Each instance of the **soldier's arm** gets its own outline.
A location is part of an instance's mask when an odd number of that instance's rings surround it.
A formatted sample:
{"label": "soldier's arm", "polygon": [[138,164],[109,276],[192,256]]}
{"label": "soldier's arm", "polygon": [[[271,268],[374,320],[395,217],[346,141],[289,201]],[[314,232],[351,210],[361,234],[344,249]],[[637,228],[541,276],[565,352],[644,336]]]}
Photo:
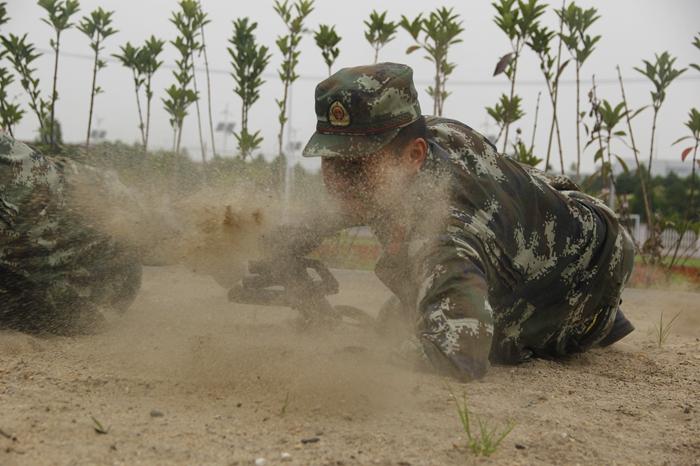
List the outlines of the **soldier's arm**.
{"label": "soldier's arm", "polygon": [[452,236],[446,235],[438,240],[424,256],[422,269],[420,273],[422,281],[417,300],[418,321],[417,333],[427,357],[438,370],[461,379],[474,379],[483,376],[489,367],[489,355],[493,333],[493,317],[487,301],[487,285],[475,252],[469,245]]}

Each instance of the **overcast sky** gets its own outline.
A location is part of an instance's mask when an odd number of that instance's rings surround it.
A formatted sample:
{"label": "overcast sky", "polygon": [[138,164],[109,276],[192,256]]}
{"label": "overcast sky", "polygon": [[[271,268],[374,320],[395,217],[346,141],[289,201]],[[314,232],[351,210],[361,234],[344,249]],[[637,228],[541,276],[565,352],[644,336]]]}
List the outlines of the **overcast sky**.
{"label": "overcast sky", "polygon": [[[445,6],[454,7],[464,24],[463,42],[452,49],[449,58],[458,65],[447,86],[452,93],[445,103],[444,116],[458,119],[483,132],[495,132],[485,110],[508,88],[505,76],[491,77],[497,59],[509,50],[509,41],[493,22],[494,9],[488,0],[386,0],[341,2],[336,0],[316,0],[316,7],[306,23],[313,30],[321,23],[334,24],[342,37],[341,54],[334,69],[370,63],[374,53],[363,37],[364,21],[372,9],[387,10],[392,20]],[[632,68],[645,59],[652,59],[655,52],[667,50],[678,57],[677,65],[684,67],[693,62],[700,63],[700,52],[691,45],[692,37],[700,31],[700,0],[628,0],[602,1],[580,0],[576,3],[585,7],[596,6],[602,17],[591,30],[603,36],[596,50],[584,67],[584,109],[589,109],[585,96],[592,74],[596,73],[600,97],[619,102],[615,65],[620,64],[632,107],[649,104],[650,85]],[[212,72],[214,123],[226,120],[239,123],[240,101],[233,91],[230,62],[226,48],[232,32],[232,20],[246,15],[259,23],[258,39],[274,51],[260,99],[251,111],[250,129],[261,129],[265,139],[262,148],[267,155],[276,153],[277,109],[274,101],[283,90],[275,72],[281,60],[273,41],[285,28],[272,9],[273,1],[202,0],[203,8],[212,20],[205,31]],[[62,38],[56,113],[68,142],[80,142],[85,138],[92,66],[88,38],[75,29],[67,31]],[[100,6],[114,12],[114,25],[120,32],[107,40],[106,54],[114,53],[127,41],[138,44],[152,34],[169,41],[177,35],[169,19],[177,0],[81,0],[80,17]],[[97,96],[94,127],[107,130],[107,138],[131,143],[138,140],[137,116],[130,72],[111,61],[97,78],[105,93]],[[302,40],[298,82],[294,83],[290,109],[291,139],[305,142],[315,129],[313,88],[326,74],[326,68],[310,34]],[[672,85],[660,116],[657,135],[658,157],[679,159],[680,149],[669,144],[686,133],[683,124],[691,107],[700,107],[700,72],[690,69]],[[10,19],[1,32],[25,33],[45,55],[36,61],[44,95],[49,95],[53,61],[49,48],[50,28],[40,20],[44,12],[31,0],[7,0]],[[536,136],[536,151],[545,153],[551,110],[535,56],[526,49],[519,67],[517,93],[522,96],[526,115],[518,124],[528,141],[532,132],[537,94],[541,90],[540,121]],[[406,63],[413,67],[424,114],[432,111],[432,102],[425,90],[432,76],[432,66],[418,54],[404,55],[412,39],[401,30],[394,41],[381,52],[380,60]],[[560,102],[560,119],[566,166],[575,160],[575,104],[574,67],[570,67],[564,72]],[[156,74],[151,146],[170,148],[173,134],[161,102],[164,89],[174,82],[171,70],[163,68]],[[194,105],[185,122],[183,144],[194,157],[200,155]],[[643,154],[648,154],[651,112],[646,112],[635,121],[636,140]],[[38,125],[35,116],[28,112],[15,132],[19,138],[33,139]],[[551,27],[558,28],[555,12],[549,9],[542,20]],[[168,66],[174,63],[175,49],[169,45],[162,56]],[[582,168],[592,168],[592,150],[583,157]],[[223,133],[216,133],[217,152],[224,150]],[[27,101],[17,83],[12,91],[22,103]],[[235,140],[230,136],[226,142],[227,153],[233,152]],[[625,157],[632,154],[620,144],[619,153]],[[317,167],[317,160],[303,161],[306,167]],[[200,84],[204,82],[204,73],[197,73]]]}

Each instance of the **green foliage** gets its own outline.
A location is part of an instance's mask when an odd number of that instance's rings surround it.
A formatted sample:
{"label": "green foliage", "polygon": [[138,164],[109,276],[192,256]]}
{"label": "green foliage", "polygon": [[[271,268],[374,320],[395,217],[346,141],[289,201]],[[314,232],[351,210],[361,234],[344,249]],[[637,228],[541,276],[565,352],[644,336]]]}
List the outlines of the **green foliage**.
{"label": "green foliage", "polygon": [[180,11],[173,12],[170,21],[176,28],[179,34],[171,43],[179,53],[179,57],[176,61],[176,69],[172,71],[176,82],[166,89],[167,97],[162,99],[166,111],[170,116],[169,121],[174,131],[174,152],[179,155],[184,120],[188,113],[188,107],[199,99],[198,93],[193,89],[194,71],[194,53],[200,51],[202,46],[200,41],[201,29],[208,21],[197,0],[181,0],[179,3]]}
{"label": "green foliage", "polygon": [[588,32],[589,28],[600,18],[595,8],[583,9],[572,2],[567,6],[555,11],[561,22],[562,30],[559,36],[561,41],[574,59],[576,71],[576,123],[577,177],[580,176],[580,164],[581,154],[580,131],[582,124],[582,119],[585,113],[580,111],[580,71],[583,64],[590,56],[594,50],[597,42],[601,39],[601,35],[591,36]]}
{"label": "green foliage", "polygon": [[650,174],[652,166],[654,150],[654,141],[656,130],[656,124],[659,111],[665,99],[667,90],[671,83],[687,69],[674,69],[675,58],[665,51],[661,55],[655,54],[655,62],[653,63],[643,59],[644,69],[635,67],[634,69],[648,78],[651,82],[654,88],[651,92],[652,102],[654,113],[651,131],[651,139],[649,155],[649,163],[648,168]]}
{"label": "green foliage", "polygon": [[[0,127],[8,131],[11,136],[13,134],[12,127],[21,121],[24,112],[18,104],[13,103],[8,93],[9,86],[14,82],[14,78],[6,67],[0,65]],[[7,15],[6,2],[0,2],[0,25],[4,24],[10,19]],[[10,52],[4,47],[0,52],[0,62]]]}
{"label": "green foliage", "polygon": [[[153,95],[152,86],[152,78],[155,73],[163,63],[158,58],[163,49],[165,42],[152,36],[140,47],[135,47],[129,42],[120,47],[122,54],[113,54],[113,56],[119,60],[123,66],[131,70],[133,80],[138,112],[139,124],[139,128],[144,149],[147,150],[149,136],[150,122],[150,108]],[[140,89],[145,86],[145,91],[147,102],[147,108],[145,120],[142,113],[140,99]]]}
{"label": "green foliage", "polygon": [[[516,103],[515,89],[517,74],[517,67],[521,52],[528,38],[532,36],[539,26],[539,19],[547,7],[536,0],[530,0],[526,2],[521,0],[500,0],[491,4],[496,11],[494,22],[507,36],[511,45],[511,52],[505,54],[499,59],[494,72],[494,76],[504,73],[510,81],[511,86],[509,96],[505,96],[505,106],[504,102],[504,96],[501,96],[501,110],[514,107]],[[487,108],[488,113],[493,117],[494,113],[501,116],[500,120],[494,117],[499,125],[499,135],[495,142],[504,134],[503,152],[505,152],[508,144],[509,126],[525,114],[521,112],[514,112],[510,116],[521,115],[514,120],[510,118],[502,118],[506,115],[497,111],[499,104],[492,108]],[[517,101],[519,106],[520,99],[518,96]]]}
{"label": "green foliage", "polygon": [[468,405],[466,394],[463,394],[461,403],[452,393],[462,428],[467,438],[467,446],[474,456],[490,456],[497,450],[504,439],[508,436],[515,426],[513,422],[509,422],[503,427],[496,426],[492,427],[485,421],[471,412]]}
{"label": "green foliage", "polygon": [[635,67],[634,69],[649,79],[654,87],[651,93],[653,107],[656,111],[660,108],[664,101],[666,96],[666,92],[671,83],[687,69],[681,69],[673,68],[676,58],[671,56],[668,52],[664,51],[661,55],[656,54],[654,63],[643,59],[644,68]]}
{"label": "green foliage", "polygon": [[[47,12],[48,18],[42,18],[42,21],[53,28],[55,32],[60,32],[70,28],[74,25],[70,22],[72,16],[79,10],[79,0],[38,0],[38,5]],[[56,42],[51,42],[52,48],[56,49],[60,45]]]}
{"label": "green foliage", "polygon": [[501,127],[510,124],[518,120],[524,116],[524,112],[521,107],[522,99],[516,95],[511,99],[505,93],[500,96],[499,102],[493,107],[486,107],[488,113],[496,122]]}
{"label": "green foliage", "polygon": [[331,75],[332,71],[332,67],[340,52],[338,45],[342,38],[335,32],[335,26],[320,24],[319,29],[315,32],[314,37],[316,44],[321,51],[324,60],[328,68],[328,74]]}
{"label": "green foliage", "polygon": [[54,38],[50,39],[50,46],[55,51],[53,82],[50,104],[50,113],[49,126],[51,146],[54,150],[58,147],[54,132],[55,108],[55,104],[58,99],[57,88],[57,82],[60,42],[62,32],[75,26],[71,21],[71,17],[79,11],[79,4],[78,0],[39,0],[37,4],[47,12],[47,18],[41,19],[54,30]]}
{"label": "green foliage", "polygon": [[374,9],[370,14],[369,19],[364,21],[366,28],[365,33],[365,37],[374,50],[374,63],[378,63],[379,54],[380,50],[395,38],[396,31],[400,25],[396,22],[386,20],[387,11],[379,13]]}
{"label": "green foliage", "polygon": [[658,325],[655,325],[655,341],[657,344],[658,348],[662,348],[667,340],[673,325],[680,315],[682,311],[677,312],[672,319],[666,323],[664,323],[663,318],[663,313],[661,311]]}
{"label": "green foliage", "polygon": [[491,4],[497,11],[494,21],[499,28],[507,35],[511,42],[522,41],[531,34],[533,28],[537,26],[539,19],[546,9],[546,5],[537,3],[537,0],[528,0],[527,2],[520,0],[502,0]]}
{"label": "green foliage", "polygon": [[92,82],[87,133],[86,144],[89,147],[95,96],[103,91],[96,83],[97,72],[107,66],[106,62],[99,57],[100,52],[103,48],[103,41],[108,37],[116,33],[118,31],[111,26],[113,11],[106,11],[101,8],[98,8],[89,15],[84,17],[77,28],[86,35],[90,40],[90,45],[94,53],[94,60]]}
{"label": "green foliage", "polygon": [[594,162],[600,162],[601,166],[600,171],[600,175],[602,179],[606,179],[612,176],[612,157],[615,157],[622,166],[626,169],[625,161],[618,155],[613,154],[611,145],[612,139],[620,139],[626,137],[626,132],[614,129],[628,115],[624,101],[614,106],[605,99],[599,102],[593,101],[593,110],[596,123],[591,133],[591,138],[585,147],[597,142],[599,147],[594,154]]}
{"label": "green foliage", "polygon": [[283,157],[283,144],[284,128],[287,121],[287,108],[289,87],[300,77],[295,73],[299,61],[300,51],[298,50],[304,30],[304,21],[314,9],[314,0],[297,0],[292,4],[287,0],[275,0],[274,10],[283,21],[287,30],[287,34],[277,37],[276,44],[283,57],[278,74],[283,84],[283,95],[281,99],[275,99],[279,109],[278,121],[280,125],[280,130],[278,136],[278,155]]}
{"label": "green foliage", "polygon": [[[90,39],[92,50],[97,54],[102,48],[101,44],[104,39],[119,31],[111,27],[113,11],[105,11],[100,7],[90,13],[90,16],[84,16],[78,26],[78,29],[86,35]],[[106,66],[102,62],[101,67]]]}
{"label": "green foliage", "polygon": [[41,95],[39,78],[35,74],[37,69],[32,67],[33,62],[41,56],[36,50],[34,44],[27,41],[27,33],[20,37],[10,33],[8,36],[0,36],[8,60],[13,66],[20,79],[20,84],[27,94],[29,98],[29,106],[36,116],[41,130],[46,120],[49,103]]}
{"label": "green foliage", "polygon": [[530,166],[535,167],[541,163],[543,159],[537,157],[534,153],[534,149],[531,145],[529,148],[522,140],[517,140],[515,144],[513,144],[513,153],[512,158],[521,163]]}
{"label": "green foliage", "polygon": [[[698,35],[694,37],[694,39],[692,43],[693,46],[699,50],[700,50],[700,32]],[[693,63],[689,65],[698,71],[700,71],[700,64]]]}
{"label": "green foliage", "polygon": [[561,34],[561,39],[579,66],[583,64],[590,56],[594,50],[596,43],[601,39],[600,35],[594,36],[588,35],[588,29],[600,18],[595,8],[583,9],[572,2],[566,7],[555,11],[562,22],[566,32]]}
{"label": "green foliage", "polygon": [[260,135],[260,130],[250,134],[248,127],[248,116],[250,108],[259,99],[261,86],[265,83],[261,76],[269,63],[271,56],[267,47],[256,43],[254,32],[258,25],[255,21],[251,23],[248,17],[238,19],[233,23],[234,27],[233,37],[229,40],[232,46],[227,49],[231,58],[231,64],[234,70],[232,75],[236,84],[234,91],[241,99],[241,131],[233,134],[238,142],[238,148],[240,155],[244,159],[254,151],[258,149],[263,139]]}
{"label": "green foliage", "polygon": [[433,111],[435,115],[441,116],[443,112],[444,102],[450,94],[446,89],[446,81],[457,65],[448,61],[449,47],[463,41],[458,37],[464,29],[457,13],[451,8],[443,7],[431,12],[426,19],[420,14],[411,21],[405,16],[401,16],[400,26],[409,33],[416,44],[406,50],[407,55],[421,48],[426,53],[425,58],[435,65],[435,74],[434,85],[428,88],[428,93],[433,99],[434,104]]}

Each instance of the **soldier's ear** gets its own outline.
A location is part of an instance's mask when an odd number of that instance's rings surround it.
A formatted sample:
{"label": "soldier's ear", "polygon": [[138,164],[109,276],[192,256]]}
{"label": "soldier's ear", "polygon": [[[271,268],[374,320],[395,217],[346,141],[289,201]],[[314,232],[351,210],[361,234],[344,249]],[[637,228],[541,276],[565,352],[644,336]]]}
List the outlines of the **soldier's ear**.
{"label": "soldier's ear", "polygon": [[418,171],[422,166],[427,156],[427,142],[422,138],[414,138],[407,146],[407,157],[411,167]]}

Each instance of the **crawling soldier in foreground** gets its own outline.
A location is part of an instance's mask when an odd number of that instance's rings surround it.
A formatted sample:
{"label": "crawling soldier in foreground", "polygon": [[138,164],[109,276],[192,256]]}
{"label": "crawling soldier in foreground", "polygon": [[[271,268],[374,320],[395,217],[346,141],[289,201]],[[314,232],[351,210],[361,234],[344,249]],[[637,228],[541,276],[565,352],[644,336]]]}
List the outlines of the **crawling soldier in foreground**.
{"label": "crawling soldier in foreground", "polygon": [[413,321],[420,351],[438,370],[465,379],[481,377],[490,363],[517,363],[533,357],[559,357],[614,343],[634,329],[619,309],[620,296],[633,267],[633,244],[614,213],[599,201],[583,193],[567,177],[551,177],[497,153],[493,145],[480,134],[458,121],[422,115],[409,66],[386,63],[342,69],[316,87],[315,99],[317,130],[303,151],[306,157],[322,157],[322,173],[327,190],[338,203],[340,215],[334,218],[325,213],[317,213],[299,225],[284,226],[266,239],[272,257],[291,253],[304,255],[337,230],[354,225],[369,225],[384,248],[375,272],[397,297],[402,317]]}

